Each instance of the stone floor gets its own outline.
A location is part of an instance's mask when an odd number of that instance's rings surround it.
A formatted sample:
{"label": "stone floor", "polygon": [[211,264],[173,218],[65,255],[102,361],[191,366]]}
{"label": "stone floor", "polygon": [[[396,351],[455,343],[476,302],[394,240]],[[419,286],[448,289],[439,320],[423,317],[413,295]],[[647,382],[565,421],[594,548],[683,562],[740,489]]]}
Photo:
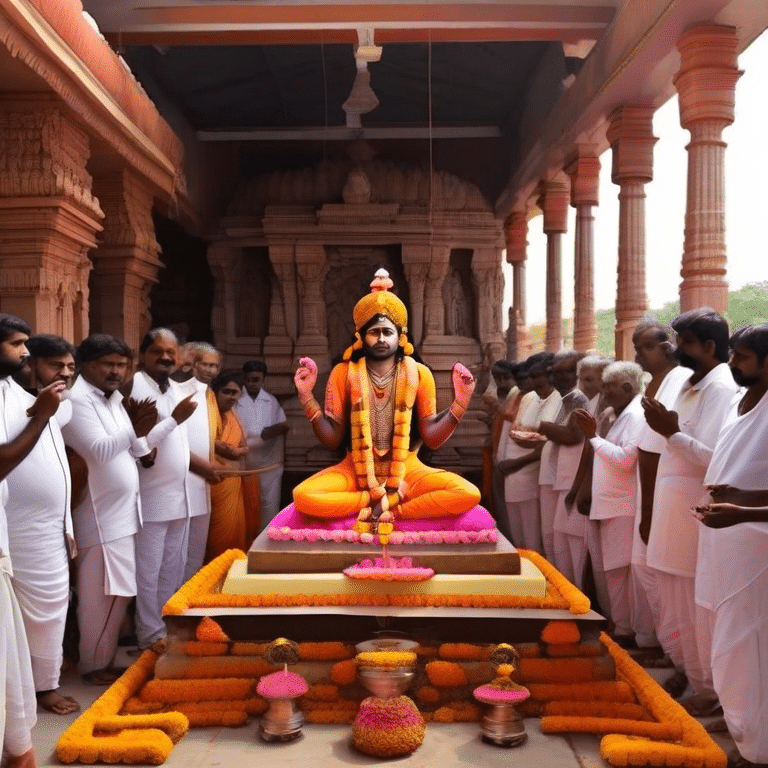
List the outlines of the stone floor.
{"label": "stone floor", "polygon": [[[241,728],[213,728],[191,729],[174,749],[165,765],[171,768],[225,768],[253,765],[275,768],[304,768],[321,765],[325,768],[371,765],[384,762],[355,752],[350,746],[350,727],[305,725],[303,738],[290,744],[265,744],[258,739],[256,720]],[[424,745],[411,756],[385,762],[405,765],[411,768],[478,766],[485,768],[509,768],[513,760],[519,768],[604,768],[608,765],[599,756],[599,737],[590,735],[556,736],[541,734],[537,719],[526,719],[528,739],[524,745],[510,750],[487,745],[480,740],[478,724],[428,724]],[[39,766],[60,766],[55,754],[55,745],[60,735],[78,715],[58,716],[40,710],[33,737]],[[62,677],[61,693],[72,696],[86,708],[106,689],[83,685],[76,674],[69,672]],[[716,734],[715,738],[728,753],[734,745],[726,734]],[[665,669],[648,671],[662,681],[670,672]],[[127,655],[118,662],[129,664],[134,660]]]}

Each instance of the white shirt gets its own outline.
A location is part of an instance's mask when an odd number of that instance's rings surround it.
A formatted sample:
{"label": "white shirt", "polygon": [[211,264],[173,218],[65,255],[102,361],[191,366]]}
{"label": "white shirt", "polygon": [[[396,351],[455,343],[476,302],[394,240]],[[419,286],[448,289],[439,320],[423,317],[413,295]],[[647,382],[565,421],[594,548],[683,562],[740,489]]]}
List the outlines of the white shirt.
{"label": "white shirt", "polygon": [[[61,427],[71,419],[72,406],[69,400],[62,400],[55,415],[49,420],[31,451],[7,476],[9,518],[9,535],[13,552],[27,550],[30,543],[36,551],[47,546],[65,546],[65,533],[72,533],[73,528],[70,508],[71,492],[70,474]],[[4,389],[5,397],[1,411],[9,441],[15,439],[30,422],[26,411],[37,399],[13,381]]]}
{"label": "white shirt", "polygon": [[[692,374],[691,369],[681,366],[676,366],[667,373],[659,386],[654,398],[668,409],[674,410],[676,400],[681,389]],[[661,454],[667,442],[666,438],[654,430],[646,423],[638,448],[649,453]]]}
{"label": "white shirt", "polygon": [[[539,484],[551,484],[554,490],[565,490],[570,489],[572,481],[576,473],[583,448],[582,440],[574,445],[561,445],[548,440],[542,452],[541,465],[539,480]],[[588,402],[586,396],[579,390],[575,388],[562,397],[560,409],[554,423],[561,427],[567,425],[574,410],[587,407]],[[545,468],[545,460],[549,466]]]}
{"label": "white shirt", "polygon": [[[187,433],[190,453],[206,461],[211,461],[211,435],[207,397],[208,385],[194,378],[180,384],[181,389],[187,394],[194,394],[193,401],[197,403],[197,407],[190,417],[182,423]],[[190,493],[190,516],[195,517],[210,513],[210,487],[207,481],[202,477],[190,472],[188,478],[188,485]]]}
{"label": "white shirt", "polygon": [[159,420],[147,437],[148,444],[158,447],[153,467],[139,467],[139,477],[143,519],[148,522],[164,522],[189,517],[190,511],[188,482],[190,451],[186,427],[178,424],[171,414],[178,403],[188,395],[177,382],[169,379],[165,393],[161,392],[157,383],[142,370],[134,375],[131,396],[138,401],[149,397],[155,401]]}
{"label": "white shirt", "polygon": [[[511,430],[535,431],[541,421],[553,421],[559,410],[562,398],[557,390],[553,389],[552,393],[545,399],[540,398],[535,391],[527,393],[522,399],[516,423],[512,427],[503,429],[499,444],[498,459],[500,461],[511,458],[519,458],[530,453],[533,449],[520,447],[508,436]],[[517,502],[537,498],[539,494],[539,462],[535,461],[526,465],[516,472],[506,475],[505,480],[505,502]]]}
{"label": "white shirt", "polygon": [[[10,567],[9,552],[9,545],[7,523],[5,511],[5,506],[8,496],[6,479],[0,481],[0,559],[7,558],[7,566]],[[10,382],[10,377],[4,379],[0,379],[0,408],[5,408],[5,398]],[[4,420],[0,418],[0,444],[6,444],[8,441]],[[0,575],[2,575],[2,569],[0,569]]]}
{"label": "white shirt", "polygon": [[[720,529],[709,528],[697,522],[699,529],[699,556],[696,573],[695,603],[713,610],[757,579],[768,569],[768,522],[743,523]],[[718,437],[704,483],[708,485],[725,484],[744,490],[768,490],[768,393],[764,395],[754,408],[742,416],[738,416],[739,393],[733,400],[725,423]]]}
{"label": "white shirt", "polygon": [[674,409],[678,414],[680,431],[668,439],[659,459],[654,497],[653,516],[647,551],[647,564],[656,570],[693,579],[696,569],[699,524],[691,514],[691,508],[708,501],[709,497],[703,486],[704,476],[722,425],[728,412],[731,399],[738,389],[727,365],[723,363],[717,366],[702,379],[693,385],[689,380],[684,383],[675,401]]}
{"label": "white shirt", "polygon": [[594,450],[594,458],[592,488],[592,503],[589,517],[593,520],[602,520],[620,517],[635,517],[638,490],[636,474],[637,456],[637,447],[645,422],[644,414],[638,394],[624,409],[611,426],[605,438],[596,436],[589,440]]}
{"label": "white shirt", "polygon": [[148,440],[137,438],[123,405],[121,393],[115,392],[109,398],[80,375],[69,392],[73,410],[71,421],[61,429],[65,443],[73,448],[86,463],[88,470],[87,495],[73,512],[75,536],[79,548],[85,548],[135,534],[141,525],[141,510],[139,500],[138,474],[134,457],[149,453]]}
{"label": "white shirt", "polygon": [[250,396],[244,388],[238,401],[235,405],[235,412],[245,432],[248,449],[246,460],[246,467],[250,469],[283,462],[285,435],[282,434],[266,441],[261,439],[261,432],[266,428],[286,421],[286,415],[276,398],[262,388],[255,399]]}

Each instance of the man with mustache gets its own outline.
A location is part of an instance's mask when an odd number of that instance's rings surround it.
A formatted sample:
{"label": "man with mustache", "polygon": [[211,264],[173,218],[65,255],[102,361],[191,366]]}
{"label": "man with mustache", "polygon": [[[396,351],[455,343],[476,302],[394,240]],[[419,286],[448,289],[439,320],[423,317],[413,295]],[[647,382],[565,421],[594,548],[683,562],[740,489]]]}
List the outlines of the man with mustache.
{"label": "man with mustache", "polygon": [[[71,510],[71,479],[61,428],[71,420],[72,406],[69,400],[63,400],[30,453],[8,476],[9,544],[14,567],[14,587],[21,607],[29,643],[36,694],[40,706],[53,713],[67,715],[80,708],[75,700],[58,693],[60,671],[63,659],[62,645],[69,602],[69,555],[75,556]],[[21,373],[30,375],[14,377],[38,389],[60,381],[66,387],[73,377],[75,368],[74,347],[61,337],[45,334],[30,337],[26,343],[30,355]],[[19,434],[28,422],[27,410],[35,401],[35,396],[13,381],[8,390],[4,415],[9,435]]]}
{"label": "man with mustache", "polygon": [[0,313],[0,617],[0,694],[3,698],[0,708],[0,750],[7,759],[8,768],[35,768],[36,760],[31,738],[31,731],[36,721],[36,702],[29,650],[22,617],[11,582],[13,573],[9,551],[9,541],[6,509],[8,490],[5,478],[29,455],[58,409],[64,382],[55,382],[41,391],[38,396],[26,409],[26,423],[13,437],[9,434],[7,416],[18,405],[11,389],[19,388],[10,377],[20,372],[25,365],[28,354],[26,343],[30,333],[29,325],[16,316]]}
{"label": "man with mustache", "polygon": [[656,399],[644,398],[643,405],[648,425],[667,440],[659,457],[653,504],[652,521],[647,550],[647,565],[656,571],[659,599],[657,637],[664,651],[669,655],[677,670],[665,686],[670,693],[679,697],[686,690],[686,677],[695,694],[683,704],[692,714],[705,715],[718,708],[717,697],[712,686],[707,638],[696,633],[694,593],[698,542],[698,525],[691,514],[691,508],[706,502],[703,480],[730,402],[737,389],[728,366],[728,325],[726,320],[714,310],[704,307],[684,313],[673,321],[672,326],[677,335],[677,356],[682,365],[694,371],[677,396],[673,409],[669,410]]}
{"label": "man with mustache", "polygon": [[162,616],[162,606],[182,584],[188,544],[191,496],[188,481],[191,456],[186,426],[182,426],[196,409],[195,393],[190,394],[169,377],[177,365],[179,346],[175,333],[168,328],[156,328],[149,331],[139,344],[140,368],[130,385],[130,395],[135,400],[153,400],[159,420],[147,437],[157,449],[154,459],[142,463],[139,478],[143,524],[137,536],[137,565],[136,635],[140,649],[151,648],[159,653],[164,649],[166,632]]}
{"label": "man with mustache", "polygon": [[88,471],[85,495],[72,511],[77,552],[78,623],[80,630],[80,668],[83,680],[91,685],[110,685],[120,673],[112,665],[117,651],[120,627],[136,588],[135,546],[141,519],[136,458],[148,455],[151,450],[146,438],[156,419],[155,408],[149,403],[124,403],[118,389],[129,374],[132,353],[125,341],[106,334],[92,334],[81,343],[77,351],[80,374],[70,393],[73,417],[62,430],[65,441],[86,463]]}

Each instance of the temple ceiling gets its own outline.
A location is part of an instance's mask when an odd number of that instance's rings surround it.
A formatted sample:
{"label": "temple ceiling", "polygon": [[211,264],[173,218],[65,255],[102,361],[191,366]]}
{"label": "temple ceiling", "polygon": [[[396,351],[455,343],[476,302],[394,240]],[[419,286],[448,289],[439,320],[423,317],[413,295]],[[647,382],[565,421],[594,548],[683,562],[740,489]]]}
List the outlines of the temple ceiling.
{"label": "temple ceiling", "polygon": [[617,0],[568,3],[533,0],[521,3],[453,2],[369,3],[267,2],[263,3],[157,0],[150,4],[109,0],[83,0],[83,7],[95,18],[103,34],[123,55],[135,75],[164,114],[179,114],[205,145],[220,145],[215,151],[237,152],[241,171],[245,176],[282,168],[301,168],[342,153],[361,130],[382,159],[422,166],[431,160],[437,170],[453,173],[476,185],[492,206],[512,174],[520,146],[544,119],[563,91],[565,81],[614,16]]}

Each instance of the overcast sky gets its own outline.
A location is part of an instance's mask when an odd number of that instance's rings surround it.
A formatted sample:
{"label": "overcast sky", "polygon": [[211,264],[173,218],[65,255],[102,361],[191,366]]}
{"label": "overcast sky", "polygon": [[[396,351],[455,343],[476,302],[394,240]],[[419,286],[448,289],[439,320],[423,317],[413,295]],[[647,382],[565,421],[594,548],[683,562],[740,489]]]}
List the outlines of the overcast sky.
{"label": "overcast sky", "polygon": [[[732,290],[749,283],[768,280],[768,111],[766,89],[768,78],[768,32],[764,34],[739,57],[739,67],[745,72],[737,83],[735,122],[723,132],[726,143],[726,228],[728,259],[728,279]],[[678,298],[683,240],[687,162],[686,145],[691,135],[680,126],[677,98],[667,102],[654,116],[654,134],[659,138],[654,149],[654,179],[646,187],[646,246],[647,290],[650,308],[657,308]],[[618,187],[610,181],[610,152],[601,157],[600,205],[595,210],[595,300],[597,310],[615,306],[618,229]],[[527,273],[527,319],[529,324],[537,324],[545,319],[545,274],[546,240],[541,230],[542,219],[538,216],[529,223]],[[575,211],[571,207],[568,232],[563,237],[563,315],[568,318],[573,312],[573,264]],[[505,265],[507,299],[504,315],[511,300],[512,275],[510,265]]]}

